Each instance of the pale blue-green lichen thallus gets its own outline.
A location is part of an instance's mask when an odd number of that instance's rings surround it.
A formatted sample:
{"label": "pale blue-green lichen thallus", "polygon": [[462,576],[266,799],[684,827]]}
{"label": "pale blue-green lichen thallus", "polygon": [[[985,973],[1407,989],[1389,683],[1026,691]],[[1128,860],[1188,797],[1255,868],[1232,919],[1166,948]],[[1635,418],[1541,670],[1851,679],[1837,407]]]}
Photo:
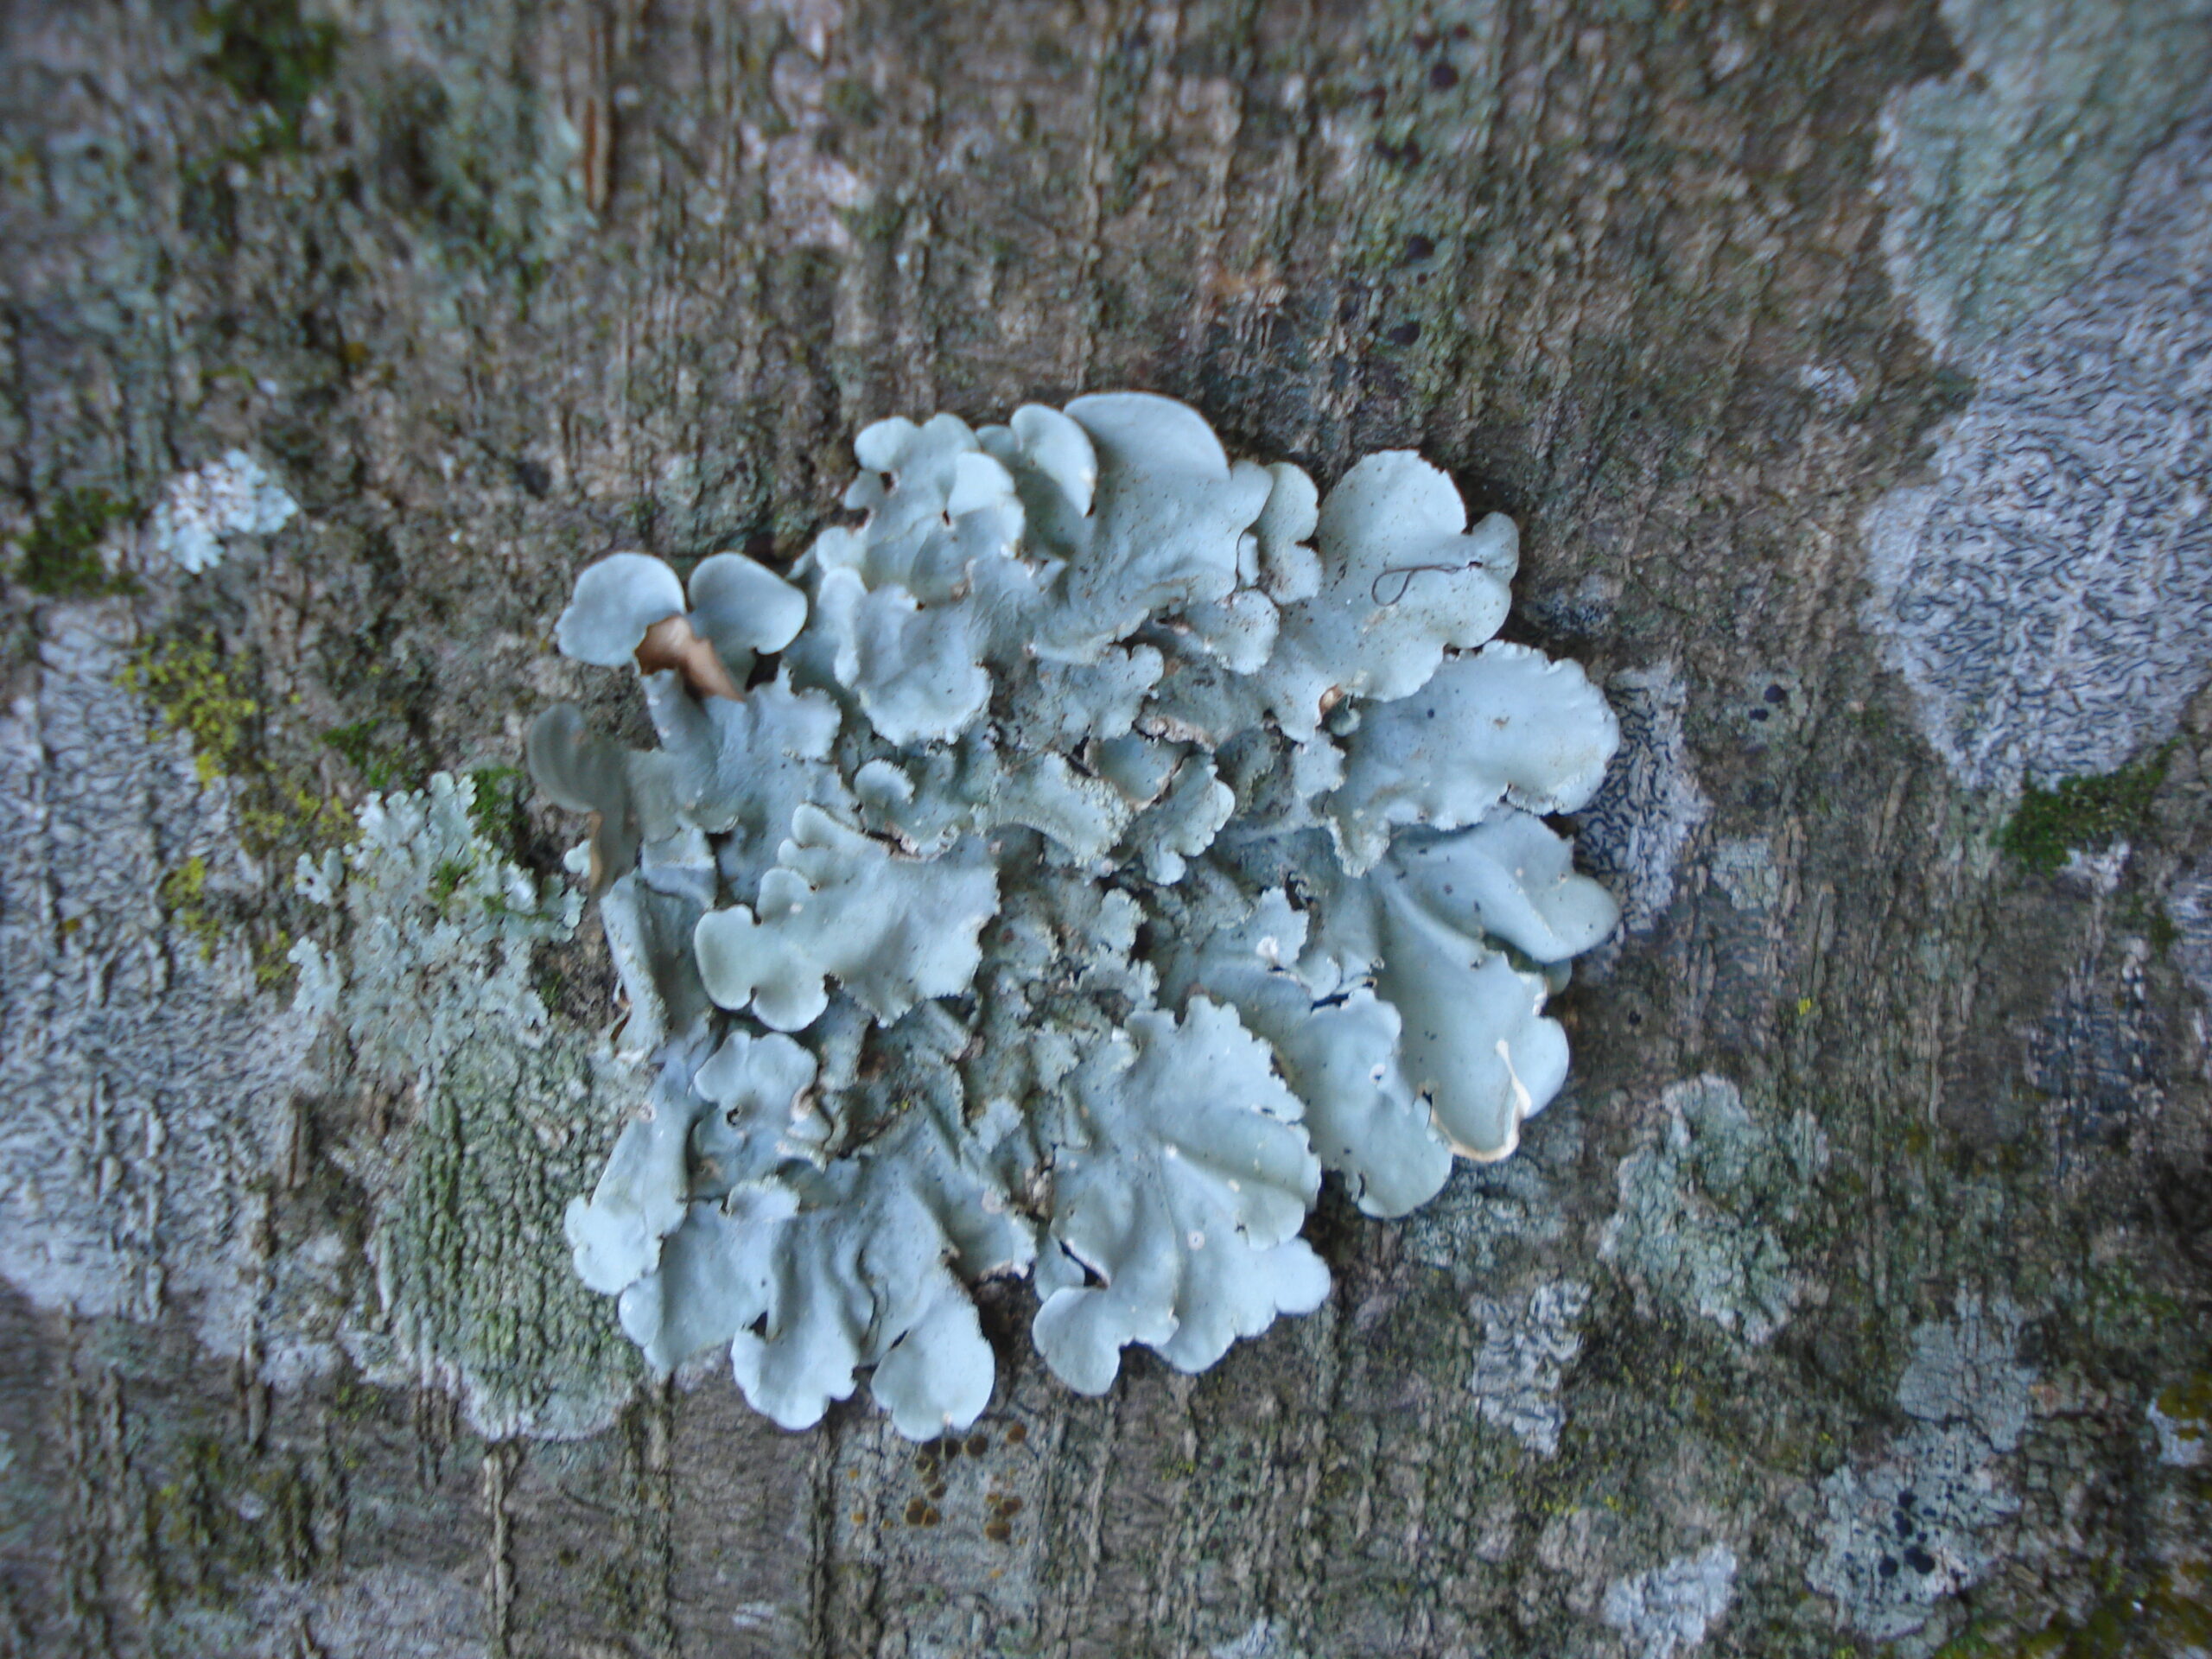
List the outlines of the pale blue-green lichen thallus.
{"label": "pale blue-green lichen thallus", "polygon": [[1577,665],[1500,642],[1518,538],[1498,514],[1473,524],[1446,475],[1408,451],[1367,457],[1325,497],[1296,466],[1230,461],[1196,412],[1158,396],[1113,393],[976,430],[950,415],[869,426],[846,504],[862,522],[824,531],[786,578],[730,553],[702,560],[686,583],[657,558],[620,553],[583,571],[557,637],[573,658],[639,670],[659,747],[629,751],[557,707],[531,734],[531,771],[556,804],[594,815],[588,867],[628,1007],[619,1047],[659,1071],[649,1114],[626,1127],[597,1190],[569,1211],[578,1269],[658,1367],[724,1344],[748,1400],[787,1428],[812,1425],[862,1374],[900,1432],[918,1439],[970,1423],[988,1404],[995,1364],[968,1287],[990,1275],[1034,1274],[1039,1353],[1075,1389],[1104,1391],[1132,1342],[1191,1372],[1328,1292],[1326,1267],[1298,1235],[1329,1169],[1369,1214],[1401,1216],[1435,1195],[1454,1156],[1502,1158],[1565,1077],[1565,1035],[1542,1009],[1570,959],[1611,932],[1618,911],[1545,818],[1586,804],[1618,741],[1614,715]]}

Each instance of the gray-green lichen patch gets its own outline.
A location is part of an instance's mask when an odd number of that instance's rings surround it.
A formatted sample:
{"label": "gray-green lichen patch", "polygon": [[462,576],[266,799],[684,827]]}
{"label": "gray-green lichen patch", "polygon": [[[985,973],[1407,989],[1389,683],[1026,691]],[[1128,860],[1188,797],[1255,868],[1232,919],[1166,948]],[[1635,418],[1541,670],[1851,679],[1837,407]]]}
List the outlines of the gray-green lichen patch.
{"label": "gray-green lichen patch", "polygon": [[[1822,1551],[1807,1569],[1811,1587],[1834,1600],[1838,1623],[1872,1639],[1889,1641],[1922,1634],[1939,1605],[1979,1581],[1998,1555],[1987,1530],[2021,1507],[2005,1477],[2001,1461],[2017,1448],[2027,1427],[2033,1375],[2015,1358],[2024,1315],[2012,1303],[1961,1294],[1952,1320],[1926,1322],[1913,1332],[1913,1355],[1896,1389],[1897,1403],[1917,1421],[1870,1465],[1846,1464],[1821,1484],[1827,1514],[1821,1529]],[[1925,1653],[1940,1639],[1940,1627],[1899,1650]]]}
{"label": "gray-green lichen patch", "polygon": [[[1621,746],[1598,795],[1581,815],[1578,844],[1589,868],[1605,880],[1621,902],[1623,934],[1644,931],[1655,925],[1674,900],[1676,866],[1693,836],[1710,815],[1711,804],[1696,778],[1684,728],[1688,684],[1670,662],[1617,673],[1607,681],[1607,693],[1621,723]],[[1620,950],[1618,938],[1592,953],[1589,971],[1601,974]]]}
{"label": "gray-green lichen patch", "polygon": [[1713,879],[1733,906],[1745,912],[1764,914],[1779,909],[1782,895],[1782,877],[1774,860],[1770,840],[1764,836],[1724,838],[1714,844],[1709,863]]}
{"label": "gray-green lichen patch", "polygon": [[2212,57],[2212,13],[2201,0],[1998,5],[1961,1],[1943,10],[1967,61],[1953,77],[1902,93],[1885,123],[1891,271],[1934,340],[1979,386],[1973,402],[1940,431],[1932,482],[1891,492],[1865,519],[1874,594],[1865,614],[1914,693],[1927,737],[1963,782],[1979,787],[2112,771],[2145,744],[2164,736],[2212,666],[2212,522],[2204,481],[2212,461],[2199,367],[2212,329],[2195,276],[2212,249],[2212,109],[2202,99]]}
{"label": "gray-green lichen patch", "polygon": [[1827,1510],[1823,1552],[1808,1568],[1808,1582],[1835,1602],[1839,1624],[1877,1640],[1895,1640],[1923,1630],[1935,1605],[1970,1587],[1986,1573],[1995,1557],[1984,1532],[2019,1509],[2018,1500],[1993,1467],[1986,1447],[1967,1433],[1917,1426],[1891,1445],[1885,1456],[1868,1468],[1846,1466],[1822,1484]]}
{"label": "gray-green lichen patch", "polygon": [[627,1075],[608,1076],[587,1041],[569,1034],[533,1047],[494,1035],[461,1046],[422,1100],[421,1114],[403,1152],[404,1173],[371,1243],[384,1335],[359,1321],[346,1332],[348,1350],[372,1380],[410,1376],[449,1386],[461,1401],[471,1426],[489,1439],[522,1433],[563,1439],[598,1432],[628,1397],[639,1376],[634,1353],[607,1313],[574,1278],[560,1226],[561,1208],[604,1154],[600,1128],[610,1103],[624,1100]]}
{"label": "gray-green lichen patch", "polygon": [[1650,1570],[1617,1580],[1607,1587],[1601,1611],[1605,1623],[1620,1631],[1637,1659],[1667,1659],[1700,1646],[1731,1603],[1738,1566],[1736,1553],[1726,1543],[1717,1543],[1693,1555],[1676,1558]]}
{"label": "gray-green lichen patch", "polygon": [[1580,1356],[1584,1341],[1580,1322],[1589,1300],[1588,1287],[1571,1280],[1538,1285],[1522,1296],[1472,1298],[1469,1313],[1484,1332],[1469,1382],[1479,1415],[1541,1455],[1555,1455],[1567,1413],[1560,1395],[1566,1374]]}
{"label": "gray-green lichen patch", "polygon": [[494,1649],[486,1638],[484,1598],[473,1562],[470,1572],[443,1574],[398,1567],[376,1566],[351,1570],[325,1567],[304,1582],[272,1578],[243,1591],[235,1602],[220,1609],[192,1605],[180,1610],[168,1627],[176,1640],[195,1643],[194,1651],[235,1656],[237,1659],[297,1659],[302,1654],[332,1659],[489,1659]]}
{"label": "gray-green lichen patch", "polygon": [[2049,0],[2025,5],[1997,0],[1943,0],[1942,19],[1964,60],[1949,76],[1914,86],[1896,95],[1883,117],[1885,254],[1922,332],[1948,355],[1963,361],[2025,321],[2096,264],[2138,160],[2164,140],[2212,79],[2212,8],[2201,0]]}
{"label": "gray-green lichen patch", "polygon": [[492,1032],[533,1046],[545,1039],[550,1022],[531,979],[532,949],[569,936],[581,912],[580,899],[541,887],[478,833],[474,781],[440,773],[426,792],[372,797],[359,815],[359,836],[350,846],[300,863],[298,883],[302,896],[345,917],[345,943],[334,952],[305,938],[291,952],[301,976],[296,1006],[311,1019],[335,1014],[359,1061],[372,1071],[433,1084],[462,1045]]}
{"label": "gray-green lichen patch", "polygon": [[333,1157],[369,1194],[375,1292],[349,1318],[340,1339],[372,1381],[439,1383],[458,1395],[472,1427],[486,1436],[585,1434],[603,1427],[632,1389],[637,1366],[602,1305],[574,1281],[562,1231],[561,1206],[605,1153],[606,1125],[641,1106],[630,1077],[595,1039],[552,1021],[532,984],[533,950],[572,931],[581,901],[537,884],[479,831],[473,781],[439,773],[426,791],[372,797],[360,813],[360,837],[343,850],[301,865],[300,891],[343,919],[328,946],[307,939],[296,948],[301,1014],[334,1024],[362,1071],[414,1093],[415,1121],[404,1137],[342,1144]]}
{"label": "gray-green lichen patch", "polygon": [[44,613],[38,664],[0,718],[0,1271],[41,1307],[149,1319],[181,1306],[209,1349],[232,1357],[259,1351],[279,1361],[287,1340],[264,1317],[320,1271],[314,1263],[270,1261],[261,1245],[273,1179],[293,1141],[296,1090],[307,1080],[308,1032],[257,985],[251,950],[218,926],[192,937],[163,912],[163,873],[191,867],[203,906],[252,893],[262,877],[238,842],[228,784],[200,782],[188,741],[121,682],[134,648],[134,626],[120,602],[57,605]]}
{"label": "gray-green lichen patch", "polygon": [[1997,1452],[2016,1449],[2027,1425],[2033,1373],[2015,1358],[2024,1318],[2017,1306],[1999,1297],[1985,1306],[1979,1298],[1961,1296],[1953,1320],[1924,1323],[1912,1332],[1913,1354],[1896,1388],[1897,1404],[1911,1416],[1940,1426],[1963,1425]]}
{"label": "gray-green lichen patch", "polygon": [[1490,1282],[1522,1265],[1535,1249],[1564,1236],[1567,1220],[1560,1185],[1571,1182],[1584,1141],[1577,1103],[1570,1093],[1533,1125],[1514,1158],[1488,1164],[1462,1163],[1434,1200],[1406,1218],[1401,1229],[1406,1254],[1432,1268]]}
{"label": "gray-green lichen patch", "polygon": [[447,264],[534,282],[592,225],[594,200],[604,196],[606,157],[587,156],[585,139],[564,111],[555,85],[566,67],[555,60],[563,41],[554,29],[518,31],[494,11],[467,10],[441,15],[422,12],[388,30],[383,81],[365,101],[364,125],[375,132],[381,182],[391,203],[425,231]]}
{"label": "gray-green lichen patch", "polygon": [[1775,1226],[1795,1217],[1798,1200],[1827,1161],[1826,1139],[1810,1114],[1800,1113],[1786,1125],[1770,1128],[1756,1121],[1728,1080],[1708,1074],[1671,1085],[1660,1098],[1664,1116],[1656,1144],[1630,1155],[1618,1171],[1619,1208],[1605,1230],[1599,1252],[1637,1283],[1640,1297],[1662,1299],[1755,1344],[1765,1342],[1785,1323],[1802,1289]]}

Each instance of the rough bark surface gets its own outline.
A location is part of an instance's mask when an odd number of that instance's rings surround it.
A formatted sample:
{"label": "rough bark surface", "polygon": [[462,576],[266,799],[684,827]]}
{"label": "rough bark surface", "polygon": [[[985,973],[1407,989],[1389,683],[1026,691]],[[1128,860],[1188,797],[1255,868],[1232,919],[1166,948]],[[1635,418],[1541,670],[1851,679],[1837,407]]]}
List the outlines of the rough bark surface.
{"label": "rough bark surface", "polygon": [[[0,14],[0,1654],[308,1656],[1594,1656],[2212,1653],[2212,1111],[2203,1010],[2212,993],[2211,650],[2212,13],[2183,0],[1865,5],[1516,0],[895,3],[875,0],[16,2]],[[971,1441],[918,1452],[860,1403],[796,1437],[752,1414],[719,1368],[654,1383],[567,1267],[559,1223],[634,1096],[592,1053],[612,984],[588,927],[532,959],[553,1018],[534,1028],[454,963],[418,963],[418,1059],[372,1065],[356,1033],[292,1014],[294,938],[346,947],[346,920],[293,891],[292,864],[349,841],[369,796],[473,772],[483,841],[548,875],[575,831],[512,774],[527,719],[560,696],[637,723],[634,694],[554,657],[549,634],[575,569],[612,548],[792,558],[835,511],[859,424],[1129,386],[1185,398],[1238,450],[1335,476],[1363,452],[1414,445],[1524,533],[1513,635],[1581,658],[1609,685],[1631,741],[1583,836],[1630,912],[1622,941],[1565,996],[1575,1078],[1508,1164],[1461,1171],[1430,1211],[1381,1224],[1332,1196],[1308,1230],[1338,1280],[1332,1300],[1189,1379],[1135,1356],[1105,1399],[1072,1396],[1026,1350],[1027,1289],[992,1293],[1001,1392]],[[299,508],[180,563],[180,489],[237,449]]]}

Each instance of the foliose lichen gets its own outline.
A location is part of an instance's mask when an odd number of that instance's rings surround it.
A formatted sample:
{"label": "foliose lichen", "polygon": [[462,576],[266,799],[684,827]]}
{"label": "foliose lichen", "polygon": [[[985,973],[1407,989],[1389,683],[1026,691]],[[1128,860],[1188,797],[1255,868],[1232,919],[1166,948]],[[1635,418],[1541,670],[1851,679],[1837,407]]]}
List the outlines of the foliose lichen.
{"label": "foliose lichen", "polygon": [[858,435],[857,525],[825,530],[786,578],[733,553],[703,559],[683,582],[658,558],[619,553],[584,570],[556,637],[582,662],[639,668],[660,747],[639,753],[589,733],[569,706],[540,717],[529,751],[542,790],[594,821],[571,867],[590,876],[629,1008],[620,1046],[659,1072],[650,1111],[625,1128],[601,1181],[567,1217],[578,1269],[658,1367],[725,1343],[747,1399],[786,1427],[810,1426],[872,1365],[872,1392],[910,1437],[970,1422],[988,1402],[995,1366],[966,1285],[991,1274],[1034,1274],[1039,1352],[1077,1389],[1103,1392],[1133,1342],[1191,1371],[1328,1292],[1328,1271],[1298,1234],[1329,1168],[1369,1214],[1402,1216],[1438,1192],[1454,1155],[1500,1159],[1564,1080],[1567,1047],[1544,1002],[1618,913],[1544,817],[1587,803],[1618,741],[1615,716],[1577,666],[1493,638],[1507,613],[1518,538],[1502,515],[1473,524],[1447,477],[1408,451],[1368,456],[1324,498],[1296,466],[1232,462],[1195,412],[1157,396],[1116,394],[1020,410],[1005,426],[885,420]]}
{"label": "foliose lichen", "polygon": [[292,497],[246,452],[233,448],[220,458],[171,480],[150,521],[154,547],[179,568],[196,575],[220,563],[230,540],[243,535],[268,535],[283,527],[300,510]]}

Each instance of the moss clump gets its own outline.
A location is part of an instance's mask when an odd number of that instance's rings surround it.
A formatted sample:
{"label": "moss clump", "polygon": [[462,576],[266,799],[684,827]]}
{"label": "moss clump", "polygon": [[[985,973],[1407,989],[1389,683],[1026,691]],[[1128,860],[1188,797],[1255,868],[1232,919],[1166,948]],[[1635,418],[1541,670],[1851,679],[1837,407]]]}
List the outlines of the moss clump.
{"label": "moss clump", "polygon": [[[202,960],[210,960],[226,931],[226,924],[207,900],[208,869],[205,858],[196,853],[164,874],[156,887],[156,899],[168,923],[197,942]],[[294,938],[283,926],[265,924],[252,929],[251,950],[255,984],[264,988],[276,988],[289,978],[292,969],[287,957]]]}
{"label": "moss clump", "polygon": [[2150,1659],[2212,1647],[2212,1609],[2180,1571],[2169,1570],[2149,1587],[2107,1598],[2075,1628],[2058,1624],[2044,1632],[2044,1638],[2061,1637],[2058,1645],[2043,1649],[2060,1659]]}
{"label": "moss clump", "polygon": [[2140,760],[2107,774],[2067,779],[2047,791],[2029,779],[2024,786],[2021,802],[1999,837],[2000,849],[2031,869],[2050,874],[2064,866],[2070,849],[2101,847],[2124,835],[2141,832],[2147,825],[2152,804],[2166,774],[2173,747],[2171,741]]}
{"label": "moss clump", "polygon": [[328,21],[303,19],[297,0],[232,0],[202,12],[195,21],[195,31],[213,46],[205,62],[211,73],[245,103],[260,112],[261,128],[254,136],[253,148],[266,150],[297,149],[301,141],[301,122],[310,98],[334,73],[341,35]]}
{"label": "moss clump", "polygon": [[469,867],[457,861],[448,861],[437,867],[432,874],[429,893],[432,904],[442,912],[455,891],[470,873]]}
{"label": "moss clump", "polygon": [[[181,1606],[203,1611],[236,1608],[245,1587],[273,1574],[297,1583],[312,1571],[322,1552],[316,1538],[317,1516],[326,1503],[315,1476],[296,1457],[270,1456],[207,1433],[193,1431],[168,1444],[149,1443],[137,1452],[160,1483],[146,1492],[142,1533],[152,1570],[155,1610],[162,1614]],[[194,1642],[185,1649],[156,1640],[156,1652],[212,1650]],[[195,1618],[185,1622],[179,1631],[205,1629]]]}
{"label": "moss clump", "polygon": [[474,786],[474,800],[468,813],[479,836],[490,844],[512,853],[518,848],[527,826],[523,804],[526,776],[520,768],[505,766],[493,766],[474,769],[467,774]]}
{"label": "moss clump", "polygon": [[95,487],[62,493],[36,521],[24,539],[17,578],[35,592],[52,597],[86,597],[135,591],[137,584],[128,576],[110,573],[98,551],[110,525],[133,514],[131,505]]}
{"label": "moss clump", "polygon": [[253,950],[253,969],[256,985],[262,989],[275,990],[285,985],[292,979],[293,969],[289,960],[289,953],[295,941],[289,930],[276,925],[265,936],[255,940]]}
{"label": "moss clump", "polygon": [[2181,931],[2164,907],[2152,909],[2147,918],[2146,930],[2151,944],[2163,960],[2169,957],[2174,945],[2180,941]]}
{"label": "moss clump", "polygon": [[824,107],[835,119],[852,126],[868,129],[879,124],[885,112],[882,101],[865,80],[846,78],[831,83],[825,92]]}
{"label": "moss clump", "polygon": [[2212,1604],[2206,1600],[2201,1571],[2183,1567],[2162,1569],[2146,1584],[2138,1580],[2107,1595],[2077,1622],[2062,1614],[2026,1637],[1997,1637],[1973,1627],[1943,1644],[1933,1659],[2159,1659],[2212,1647]]}
{"label": "moss clump", "polygon": [[321,741],[350,762],[369,789],[379,792],[394,788],[414,789],[420,788],[429,769],[416,752],[410,739],[404,734],[397,743],[382,742],[376,734],[387,721],[381,716],[372,717],[323,733]]}
{"label": "moss clump", "polygon": [[238,771],[251,723],[261,710],[209,642],[172,640],[143,648],[118,677],[120,683],[157,703],[172,729],[186,732],[193,743],[196,772],[203,785]]}
{"label": "moss clump", "polygon": [[2184,1382],[2176,1383],[2161,1391],[2155,1402],[2158,1411],[2174,1425],[2172,1432],[2176,1440],[2192,1442],[2201,1440],[2212,1425],[2212,1373],[2199,1373]]}
{"label": "moss clump", "polygon": [[204,857],[195,854],[163,876],[157,888],[158,901],[172,923],[198,941],[203,959],[211,957],[223,931],[220,923],[208,912],[204,904],[207,869]]}
{"label": "moss clump", "polygon": [[353,818],[342,802],[323,796],[301,779],[283,775],[262,758],[256,742],[255,724],[264,711],[247,688],[244,671],[225,659],[209,640],[168,639],[144,646],[118,677],[118,682],[157,705],[170,728],[187,734],[193,746],[195,773],[204,786],[226,776],[241,785],[233,800],[237,823],[248,849],[257,853],[309,851],[351,832]]}

